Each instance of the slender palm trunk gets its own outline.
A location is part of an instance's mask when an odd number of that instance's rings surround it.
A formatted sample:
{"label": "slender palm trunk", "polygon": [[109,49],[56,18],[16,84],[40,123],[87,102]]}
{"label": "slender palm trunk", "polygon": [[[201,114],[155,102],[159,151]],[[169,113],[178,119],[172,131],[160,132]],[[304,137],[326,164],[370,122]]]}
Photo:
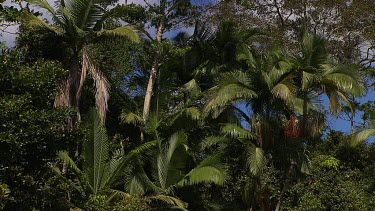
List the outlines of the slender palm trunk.
{"label": "slender palm trunk", "polygon": [[303,98],[303,109],[302,122],[302,126],[301,130],[302,134],[302,137],[305,138],[307,137],[307,133],[306,128],[308,111],[307,104],[307,95],[308,94],[304,93]]}
{"label": "slender palm trunk", "polygon": [[[148,118],[150,110],[152,94],[153,92],[153,88],[155,84],[155,82],[161,63],[161,57],[160,52],[155,52],[152,64],[151,69],[150,75],[146,91],[144,102],[143,115],[143,119],[146,121]],[[158,26],[156,36],[156,42],[161,43],[164,29],[165,15],[161,19]]]}
{"label": "slender palm trunk", "polygon": [[293,161],[290,165],[289,169],[285,176],[285,178],[283,183],[283,187],[279,196],[277,205],[275,209],[275,211],[277,211],[281,210],[282,200],[285,193],[289,187],[289,183],[291,174],[292,174],[295,163]]}

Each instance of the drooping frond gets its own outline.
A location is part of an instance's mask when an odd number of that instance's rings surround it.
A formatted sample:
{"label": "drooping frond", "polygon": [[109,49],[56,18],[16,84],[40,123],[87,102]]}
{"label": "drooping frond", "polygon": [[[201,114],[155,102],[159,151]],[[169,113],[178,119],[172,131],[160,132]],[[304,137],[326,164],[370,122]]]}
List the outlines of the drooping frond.
{"label": "drooping frond", "polygon": [[219,109],[225,106],[230,103],[234,103],[240,100],[243,100],[250,99],[257,96],[257,94],[251,89],[250,88],[240,84],[232,83],[234,84],[228,84],[221,87],[215,87],[211,90],[215,92],[215,94],[211,98],[206,105],[203,111],[207,114],[214,110]]}
{"label": "drooping frond", "polygon": [[193,96],[195,96],[199,95],[200,91],[200,88],[196,80],[194,79],[191,80],[182,86],[182,90],[188,92]]}
{"label": "drooping frond", "polygon": [[54,16],[56,15],[55,11],[51,5],[49,4],[47,0],[29,0],[25,1],[36,6],[37,7],[47,10],[50,14]]}
{"label": "drooping frond", "polygon": [[129,170],[127,175],[125,176],[129,179],[125,179],[125,187],[130,194],[143,195],[147,192],[151,191],[154,192],[159,192],[162,190],[158,187],[149,179],[139,161],[140,160],[132,160],[132,165]]}
{"label": "drooping frond", "polygon": [[201,113],[199,109],[195,107],[189,107],[181,109],[179,111],[172,115],[171,116],[171,125],[176,121],[179,119],[185,120],[186,116],[187,118],[191,118],[193,120],[199,120],[201,116]]}
{"label": "drooping frond", "polygon": [[118,167],[112,172],[111,172],[110,176],[107,180],[106,183],[108,184],[112,184],[121,174],[121,173],[129,163],[134,163],[134,159],[142,158],[142,156],[146,154],[149,150],[153,149],[157,146],[157,142],[156,140],[154,141],[147,142],[138,147],[134,149],[129,152],[118,161]]}
{"label": "drooping frond", "polygon": [[121,198],[119,199],[124,199],[132,196],[128,193],[122,191],[111,189],[108,190],[108,191],[110,195],[107,200],[108,203],[112,201],[112,199]]}
{"label": "drooping frond", "polygon": [[180,145],[186,143],[187,139],[186,133],[182,132],[175,132],[170,138],[166,146],[159,142],[159,154],[157,158],[157,168],[158,178],[160,185],[161,189],[166,189],[167,187],[167,180],[169,175],[168,175],[170,168],[170,164],[175,151]]}
{"label": "drooping frond", "polygon": [[216,145],[225,144],[225,143],[228,139],[226,137],[210,136],[204,139],[200,145],[201,145],[201,149],[203,149],[203,150],[212,146]]}
{"label": "drooping frond", "polygon": [[58,158],[62,161],[64,162],[72,168],[77,175],[81,174],[81,170],[79,169],[75,163],[70,157],[66,151],[61,151],[59,152],[58,153]]}
{"label": "drooping frond", "polygon": [[249,169],[253,175],[258,175],[263,171],[266,166],[266,159],[264,153],[262,149],[251,144],[247,148],[246,155],[247,153],[247,164]]}
{"label": "drooping frond", "polygon": [[375,129],[367,129],[365,130],[364,130],[358,133],[357,134],[354,138],[354,144],[357,144],[364,141],[370,137],[370,136],[374,136],[375,134]]}
{"label": "drooping frond", "polygon": [[293,75],[286,76],[283,80],[278,83],[272,88],[271,93],[277,98],[279,98],[287,102],[287,103],[291,103],[293,100],[295,96],[295,87],[293,83]]}
{"label": "drooping frond", "polygon": [[325,48],[325,40],[322,38],[316,35],[311,34],[306,30],[301,34],[303,35],[301,40],[300,43],[301,50],[303,55],[302,55],[304,59],[302,60],[305,67],[309,66],[315,68],[319,68],[319,65],[324,63],[326,61],[327,57],[327,52]]}
{"label": "drooping frond", "polygon": [[90,73],[95,83],[95,92],[96,106],[99,112],[101,121],[104,123],[105,122],[106,112],[108,108],[109,92],[110,86],[108,81],[103,72],[96,68],[91,59],[89,55],[88,49],[85,46],[82,53],[83,55],[82,68],[83,68],[87,69],[85,71]]}
{"label": "drooping frond", "polygon": [[221,128],[221,132],[226,135],[227,135],[233,138],[248,139],[253,139],[254,137],[254,136],[251,132],[236,124],[232,123],[229,123],[227,124]]}
{"label": "drooping frond", "polygon": [[186,108],[184,112],[187,116],[191,117],[193,120],[197,120],[200,119],[200,114],[201,116],[200,110],[194,107],[188,107],[190,108]]}
{"label": "drooping frond", "polygon": [[248,67],[255,68],[256,66],[256,61],[254,56],[253,53],[248,45],[242,44],[238,46],[236,56],[237,54],[237,60],[241,61],[242,60],[246,61],[246,63],[250,66]]}
{"label": "drooping frond", "polygon": [[[294,111],[300,114],[304,113],[303,112],[303,100],[300,98],[297,97],[293,99],[293,107]],[[309,110],[313,110],[318,111],[318,107],[309,101],[308,100],[308,105],[307,105]]]}
{"label": "drooping frond", "polygon": [[312,84],[318,80],[317,75],[314,73],[309,72],[305,71],[302,71],[302,90],[307,90]]}
{"label": "drooping frond", "polygon": [[153,200],[163,201],[164,202],[168,204],[177,206],[180,210],[184,210],[188,211],[184,208],[186,208],[188,204],[177,198],[172,196],[164,195],[157,195],[155,196],[150,196],[149,198]]}
{"label": "drooping frond", "polygon": [[140,38],[136,29],[130,26],[122,26],[124,27],[119,27],[114,29],[102,30],[98,31],[97,33],[99,36],[114,37],[128,38],[131,41],[136,43],[140,42]]}
{"label": "drooping frond", "polygon": [[363,94],[364,90],[363,84],[359,74],[358,69],[354,68],[353,66],[347,65],[334,65],[336,66],[328,65],[324,65],[322,66],[324,70],[322,77],[322,82],[323,86],[327,86],[327,89],[330,88],[334,87],[339,90],[357,97],[361,96]]}
{"label": "drooping frond", "polygon": [[144,121],[143,117],[132,112],[128,111],[129,112],[123,112],[120,117],[122,122],[129,124],[132,124],[136,126],[140,126],[144,125]]}
{"label": "drooping frond", "polygon": [[207,182],[211,182],[218,185],[222,185],[224,182],[226,175],[225,167],[220,161],[220,156],[216,156],[214,155],[209,157],[208,157],[202,161],[201,162],[198,166],[193,169],[179,182],[178,182],[177,186],[183,186],[197,184]]}
{"label": "drooping frond", "polygon": [[28,12],[24,11],[23,13],[22,11],[22,20],[24,24],[30,27],[38,27],[43,28],[55,33],[55,34],[60,36],[64,34],[63,33],[64,31],[60,28],[53,26],[51,26],[43,20],[40,19],[32,14]]}

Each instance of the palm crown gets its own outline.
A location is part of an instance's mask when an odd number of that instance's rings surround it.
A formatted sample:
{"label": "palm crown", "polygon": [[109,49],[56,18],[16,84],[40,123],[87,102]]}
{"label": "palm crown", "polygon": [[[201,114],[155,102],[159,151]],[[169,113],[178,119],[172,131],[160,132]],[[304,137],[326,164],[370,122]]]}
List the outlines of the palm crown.
{"label": "palm crown", "polygon": [[[102,121],[104,121],[107,108],[107,102],[109,98],[109,84],[104,74],[99,70],[95,66],[91,61],[88,45],[96,39],[100,37],[125,37],[135,42],[139,42],[139,37],[136,31],[131,26],[123,26],[112,29],[106,29],[106,22],[112,16],[110,11],[106,11],[94,0],[62,0],[57,4],[55,9],[45,0],[29,0],[28,2],[48,11],[52,18],[54,25],[51,25],[27,12],[23,15],[26,25],[41,27],[45,28],[53,32],[58,36],[62,36],[73,52],[71,59],[69,76],[59,85],[59,93],[55,100],[55,106],[79,107],[79,101],[85,78],[88,72],[95,81],[96,94],[95,95],[97,107],[101,116]],[[82,54],[82,65],[79,64],[79,55]],[[78,121],[80,116],[78,111]]]}

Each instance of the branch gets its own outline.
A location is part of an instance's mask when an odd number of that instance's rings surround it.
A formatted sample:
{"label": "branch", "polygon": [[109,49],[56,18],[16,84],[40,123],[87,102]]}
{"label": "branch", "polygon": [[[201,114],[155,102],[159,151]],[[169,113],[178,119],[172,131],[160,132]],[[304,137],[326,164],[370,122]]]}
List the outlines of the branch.
{"label": "branch", "polygon": [[280,9],[277,4],[277,0],[274,0],[274,5],[276,9],[278,15],[281,21],[282,27],[283,32],[285,28],[285,26],[284,17],[283,19]]}

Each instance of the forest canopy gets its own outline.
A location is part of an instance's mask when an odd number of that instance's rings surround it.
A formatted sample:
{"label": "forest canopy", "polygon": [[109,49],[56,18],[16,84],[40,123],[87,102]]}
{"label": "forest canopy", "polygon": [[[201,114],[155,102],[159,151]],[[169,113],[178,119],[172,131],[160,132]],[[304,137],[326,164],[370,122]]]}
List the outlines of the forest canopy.
{"label": "forest canopy", "polygon": [[[63,0],[54,2],[45,0],[0,1],[0,210],[91,210],[96,211],[163,210],[372,210],[375,206],[375,103],[372,98],[374,93],[375,1],[313,0],[192,1],[186,0],[121,1],[111,0]],[[340,119],[342,124],[351,125],[348,131],[332,123],[331,119]]]}

